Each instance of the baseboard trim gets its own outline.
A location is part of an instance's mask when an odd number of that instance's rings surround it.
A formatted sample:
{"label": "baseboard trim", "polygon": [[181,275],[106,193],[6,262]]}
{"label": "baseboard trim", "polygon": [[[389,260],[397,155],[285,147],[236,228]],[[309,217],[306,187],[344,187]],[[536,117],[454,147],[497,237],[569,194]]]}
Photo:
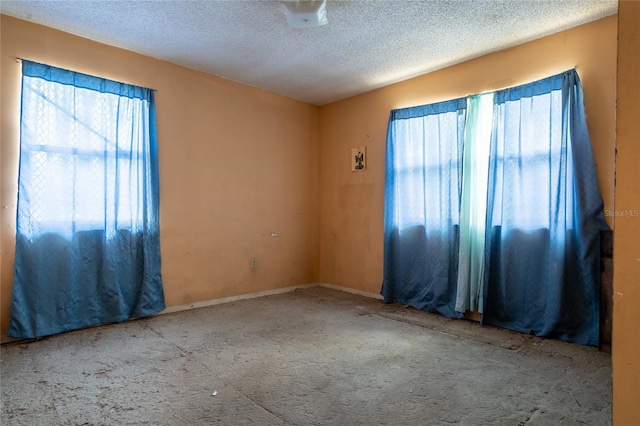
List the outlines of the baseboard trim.
{"label": "baseboard trim", "polygon": [[303,289],[320,286],[320,283],[311,283],[294,286],[281,288],[259,292],[227,297],[181,305],[169,307],[155,315],[166,314],[188,310],[211,306],[243,300],[256,298],[273,295],[281,294],[291,292],[299,289]]}
{"label": "baseboard trim", "polygon": [[8,343],[21,341],[26,339],[15,338],[7,336],[6,334],[2,334],[1,336],[0,334],[0,344],[3,344]]}
{"label": "baseboard trim", "polygon": [[318,283],[319,286],[331,289],[342,291],[349,293],[358,295],[370,298],[378,299],[382,300],[383,299],[382,295],[375,293],[368,292],[347,287],[326,283]]}
{"label": "baseboard trim", "polygon": [[[305,289],[315,287],[322,287],[345,292],[375,299],[383,299],[380,294],[373,293],[337,285],[326,283],[310,283],[299,285],[281,288],[259,292],[221,298],[181,305],[169,307],[155,315],[160,315],[211,306],[243,300],[286,293],[301,289]],[[0,344],[2,344],[25,340],[13,338],[4,334],[0,336]]]}

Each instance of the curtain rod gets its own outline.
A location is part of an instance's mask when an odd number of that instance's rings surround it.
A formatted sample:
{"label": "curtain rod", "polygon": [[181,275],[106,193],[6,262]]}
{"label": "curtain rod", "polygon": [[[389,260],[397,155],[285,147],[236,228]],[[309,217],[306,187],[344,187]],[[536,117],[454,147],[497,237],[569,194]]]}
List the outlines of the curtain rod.
{"label": "curtain rod", "polygon": [[[32,60],[26,59],[24,59],[20,57],[15,57],[16,61],[16,63],[19,63],[24,60],[30,61]],[[151,90],[155,92],[159,92],[158,91],[157,89],[148,88]],[[120,83],[133,85],[134,84],[124,82],[120,82]],[[75,71],[73,71],[69,70],[69,71],[73,72],[77,72]],[[105,78],[103,77],[98,77],[101,78]],[[36,61],[31,61],[34,62]],[[56,67],[59,68],[61,67]],[[138,86],[141,87],[143,86]]]}

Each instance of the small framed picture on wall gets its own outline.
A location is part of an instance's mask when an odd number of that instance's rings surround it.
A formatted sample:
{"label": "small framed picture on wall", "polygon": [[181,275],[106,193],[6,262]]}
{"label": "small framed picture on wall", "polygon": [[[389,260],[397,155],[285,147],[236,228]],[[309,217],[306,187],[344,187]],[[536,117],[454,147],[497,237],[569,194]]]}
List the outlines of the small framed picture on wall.
{"label": "small framed picture on wall", "polygon": [[362,171],[366,169],[366,147],[351,148],[351,171]]}

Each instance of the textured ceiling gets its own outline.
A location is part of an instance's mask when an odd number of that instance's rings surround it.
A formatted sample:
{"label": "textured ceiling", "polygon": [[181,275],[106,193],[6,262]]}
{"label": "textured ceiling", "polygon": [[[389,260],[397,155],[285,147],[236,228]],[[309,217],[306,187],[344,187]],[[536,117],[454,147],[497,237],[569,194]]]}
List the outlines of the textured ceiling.
{"label": "textured ceiling", "polygon": [[430,0],[424,1],[394,0],[327,1],[328,25],[314,28],[289,28],[279,1],[13,1],[1,0],[0,13],[41,24],[94,40],[237,81],[317,105],[322,105],[509,47],[617,13],[617,0]]}

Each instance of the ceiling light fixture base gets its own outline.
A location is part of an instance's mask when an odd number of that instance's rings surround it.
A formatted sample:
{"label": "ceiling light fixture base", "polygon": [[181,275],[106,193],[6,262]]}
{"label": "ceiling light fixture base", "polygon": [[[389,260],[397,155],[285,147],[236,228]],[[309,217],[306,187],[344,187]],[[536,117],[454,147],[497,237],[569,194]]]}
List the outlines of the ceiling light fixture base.
{"label": "ceiling light fixture base", "polygon": [[287,0],[281,2],[282,7],[285,14],[289,26],[295,28],[303,28],[323,26],[327,24],[326,0]]}

